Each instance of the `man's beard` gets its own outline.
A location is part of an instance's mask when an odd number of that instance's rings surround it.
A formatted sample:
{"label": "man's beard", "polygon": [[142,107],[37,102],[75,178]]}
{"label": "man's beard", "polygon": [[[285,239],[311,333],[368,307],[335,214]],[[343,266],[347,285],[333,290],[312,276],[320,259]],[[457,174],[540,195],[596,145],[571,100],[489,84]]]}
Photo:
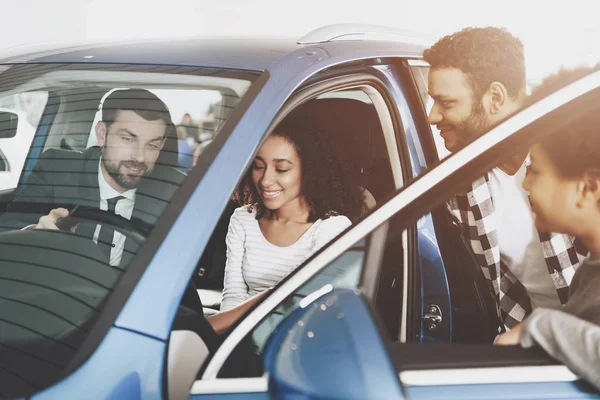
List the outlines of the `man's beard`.
{"label": "man's beard", "polygon": [[455,126],[455,129],[457,133],[457,137],[461,138],[460,149],[461,149],[475,140],[486,132],[490,126],[482,104],[480,102],[472,111],[470,115],[463,121]]}
{"label": "man's beard", "polygon": [[[131,161],[124,161],[116,162],[104,159],[102,160],[104,167],[111,177],[122,187],[126,189],[133,189],[137,188],[142,178],[146,176],[150,173],[146,164],[130,160]],[[122,173],[120,168],[135,168],[143,171],[141,175],[134,175]]]}

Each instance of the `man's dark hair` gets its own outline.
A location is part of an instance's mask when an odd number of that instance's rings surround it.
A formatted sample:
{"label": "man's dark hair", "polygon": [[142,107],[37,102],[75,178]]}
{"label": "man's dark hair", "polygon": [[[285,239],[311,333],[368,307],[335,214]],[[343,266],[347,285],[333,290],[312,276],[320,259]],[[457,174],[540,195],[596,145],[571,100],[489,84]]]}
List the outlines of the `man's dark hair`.
{"label": "man's dark hair", "polygon": [[432,68],[456,68],[463,72],[472,88],[476,99],[480,99],[492,83],[496,81],[502,83],[506,88],[510,97],[514,99],[518,99],[525,94],[526,80],[524,50],[522,42],[503,28],[491,27],[483,28],[467,28],[441,39],[423,53],[424,60],[429,63]]}
{"label": "man's dark hair", "polygon": [[118,111],[132,111],[147,121],[163,120],[168,127],[172,124],[171,116],[167,105],[155,95],[149,91],[144,89],[127,89],[125,90],[116,90],[107,96],[102,105],[102,120],[108,127],[115,121]]}
{"label": "man's dark hair", "polygon": [[[600,169],[600,104],[596,104],[596,109],[572,121],[554,134],[548,136],[539,142],[540,146],[549,156],[557,170],[563,177],[570,178],[582,177],[587,169]],[[526,103],[531,104],[572,83],[595,71],[600,71],[600,63],[595,67],[578,67],[570,69],[562,69],[556,73],[546,78],[537,86],[533,90]]]}

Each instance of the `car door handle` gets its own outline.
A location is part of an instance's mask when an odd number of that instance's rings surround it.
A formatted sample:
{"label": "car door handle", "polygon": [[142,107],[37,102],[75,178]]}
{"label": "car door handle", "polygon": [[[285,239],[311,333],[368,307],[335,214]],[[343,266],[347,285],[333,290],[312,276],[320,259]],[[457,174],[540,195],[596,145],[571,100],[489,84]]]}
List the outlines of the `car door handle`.
{"label": "car door handle", "polygon": [[421,317],[421,319],[424,323],[427,330],[431,332],[435,331],[441,326],[443,319],[441,310],[439,306],[434,304],[431,304],[426,307],[426,314]]}

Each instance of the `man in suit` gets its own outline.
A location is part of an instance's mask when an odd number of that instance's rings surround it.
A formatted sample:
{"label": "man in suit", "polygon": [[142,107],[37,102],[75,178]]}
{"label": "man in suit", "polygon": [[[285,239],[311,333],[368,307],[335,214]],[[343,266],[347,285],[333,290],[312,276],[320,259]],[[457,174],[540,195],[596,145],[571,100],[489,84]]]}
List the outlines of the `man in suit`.
{"label": "man in suit", "polygon": [[[131,221],[138,226],[152,227],[181,183],[185,175],[173,168],[177,163],[176,139],[170,113],[166,105],[156,96],[147,90],[137,89],[113,91],[104,101],[102,107],[102,119],[96,124],[95,131],[98,145],[80,152],[67,150],[49,149],[41,155],[27,180],[19,189],[13,202],[8,205],[7,212],[0,216],[0,230],[29,229],[59,229],[60,221],[68,217],[75,206],[84,206],[111,212]],[[96,242],[112,266],[126,265],[134,254],[137,246],[114,227],[96,222],[92,224],[79,224],[71,229],[77,234],[87,236]]]}

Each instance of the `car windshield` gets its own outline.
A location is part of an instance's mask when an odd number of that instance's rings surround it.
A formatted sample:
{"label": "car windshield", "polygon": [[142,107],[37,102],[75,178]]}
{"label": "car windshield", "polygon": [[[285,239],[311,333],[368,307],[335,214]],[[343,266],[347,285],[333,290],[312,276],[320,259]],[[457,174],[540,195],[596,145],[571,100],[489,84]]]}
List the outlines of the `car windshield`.
{"label": "car windshield", "polygon": [[259,73],[191,67],[81,63],[77,64],[17,64],[0,66],[0,351],[3,362],[1,382],[14,382],[0,388],[1,396],[20,396],[46,386],[56,380],[86,338],[116,284],[152,230],[172,197],[196,163],[212,151],[213,140]]}

